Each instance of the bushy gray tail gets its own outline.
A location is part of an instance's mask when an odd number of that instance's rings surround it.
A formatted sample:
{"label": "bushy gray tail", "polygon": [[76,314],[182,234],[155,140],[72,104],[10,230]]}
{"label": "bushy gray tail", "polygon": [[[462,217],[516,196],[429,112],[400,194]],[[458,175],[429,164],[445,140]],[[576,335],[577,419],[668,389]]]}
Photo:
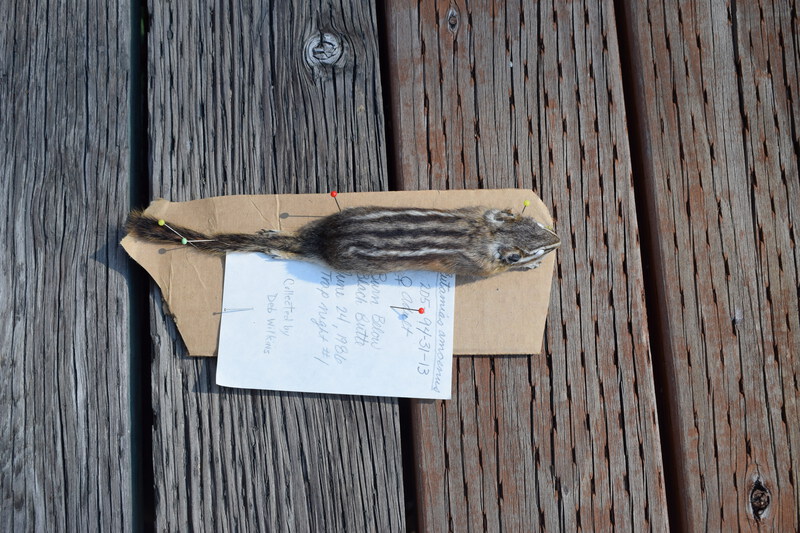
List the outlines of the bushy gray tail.
{"label": "bushy gray tail", "polygon": [[129,215],[125,225],[126,230],[128,234],[149,242],[179,246],[183,245],[192,246],[200,250],[211,253],[223,254],[231,250],[230,243],[225,243],[216,239],[217,236],[209,236],[200,232],[164,221],[159,220],[140,211],[132,211]]}
{"label": "bushy gray tail", "polygon": [[229,252],[259,252],[286,257],[286,254],[294,254],[303,253],[296,236],[279,232],[265,231],[253,234],[231,233],[209,235],[181,226],[157,219],[140,211],[132,211],[128,217],[125,227],[129,234],[145,241],[179,246],[186,245],[208,253],[223,255]]}

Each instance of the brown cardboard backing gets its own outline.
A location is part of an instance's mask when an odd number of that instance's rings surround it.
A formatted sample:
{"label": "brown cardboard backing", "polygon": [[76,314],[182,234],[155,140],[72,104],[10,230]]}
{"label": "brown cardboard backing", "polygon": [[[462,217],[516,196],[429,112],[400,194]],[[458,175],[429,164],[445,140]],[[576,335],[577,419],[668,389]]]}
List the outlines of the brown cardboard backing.
{"label": "brown cardboard backing", "polygon": [[[488,279],[457,279],[454,348],[455,355],[487,354],[487,355],[540,353],[548,306],[555,258],[555,254],[548,254],[540,267],[531,271],[506,273]],[[218,340],[225,259],[202,253],[189,246],[172,247],[144,242],[127,235],[121,243],[130,256],[145,268],[158,285],[190,354],[198,356],[216,356]],[[301,195],[256,195],[219,197],[176,203],[160,199],[153,202],[145,211],[152,216],[205,232],[253,232],[266,228],[293,231],[313,218],[330,214],[338,209],[329,194],[305,194]],[[547,225],[553,224],[548,210],[532,191],[521,189],[467,190],[342,193],[337,197],[342,208],[369,205],[404,207],[453,208],[476,205],[520,211],[525,200],[531,201],[524,213]]]}

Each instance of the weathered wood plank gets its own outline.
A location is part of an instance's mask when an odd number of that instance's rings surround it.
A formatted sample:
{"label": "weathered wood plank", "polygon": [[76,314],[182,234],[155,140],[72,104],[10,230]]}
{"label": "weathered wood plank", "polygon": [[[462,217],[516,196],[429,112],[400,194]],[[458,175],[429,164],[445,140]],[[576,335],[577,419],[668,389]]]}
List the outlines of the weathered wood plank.
{"label": "weathered wood plank", "polygon": [[[221,194],[385,190],[387,185],[380,78],[377,61],[376,21],[373,6],[366,2],[250,2],[156,3],[148,40],[149,60],[153,195],[182,200]],[[155,418],[153,439],[157,530],[196,530],[399,531],[405,526],[397,400],[243,391],[214,386],[215,361],[180,357],[185,353],[154,292],[152,393]],[[333,64],[306,63],[304,44],[316,60],[333,58]],[[336,61],[335,38],[344,46],[343,56]],[[317,34],[328,34],[321,43]]]}
{"label": "weathered wood plank", "polygon": [[4,208],[0,223],[0,302],[0,433],[0,531],[124,531],[133,528],[129,409],[129,313],[126,280],[129,264],[118,244],[118,226],[129,208],[128,133],[129,8],[92,0],[54,4],[9,1],[0,4],[3,29],[0,33],[0,195]]}
{"label": "weathered wood plank", "polygon": [[612,2],[532,3],[414,3],[397,1],[387,11],[398,178],[404,188],[533,187],[550,207],[563,240],[542,356],[457,359],[453,401],[418,403],[414,408],[420,529],[461,531],[606,530],[613,526],[666,530],[667,519],[637,227],[613,7]]}
{"label": "weathered wood plank", "polygon": [[796,233],[800,204],[798,172],[800,93],[797,3],[792,1],[728,2],[686,2],[625,2],[635,90],[636,126],[641,140],[648,209],[652,216],[652,255],[660,313],[663,364],[667,372],[666,393],[670,401],[671,435],[675,476],[675,507],[686,530],[756,530],[795,531],[800,529],[800,414],[799,409],[800,355],[800,264]]}

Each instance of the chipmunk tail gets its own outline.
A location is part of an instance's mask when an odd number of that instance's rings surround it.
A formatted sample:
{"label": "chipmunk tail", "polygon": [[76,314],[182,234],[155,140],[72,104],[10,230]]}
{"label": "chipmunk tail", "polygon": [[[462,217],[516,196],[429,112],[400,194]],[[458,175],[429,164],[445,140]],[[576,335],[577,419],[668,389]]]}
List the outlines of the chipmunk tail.
{"label": "chipmunk tail", "polygon": [[134,210],[129,214],[125,227],[128,234],[144,241],[162,244],[170,244],[178,246],[186,245],[203,252],[220,255],[230,252],[261,252],[278,257],[291,258],[295,254],[302,253],[303,249],[298,243],[295,237],[270,230],[264,230],[255,234],[233,233],[224,233],[208,235],[170,222],[162,219],[157,219],[138,210]]}
{"label": "chipmunk tail", "polygon": [[138,209],[130,212],[125,224],[127,234],[148,242],[163,244],[184,245],[190,245],[205,252],[216,253],[225,253],[228,249],[221,249],[217,241],[203,233],[150,216]]}

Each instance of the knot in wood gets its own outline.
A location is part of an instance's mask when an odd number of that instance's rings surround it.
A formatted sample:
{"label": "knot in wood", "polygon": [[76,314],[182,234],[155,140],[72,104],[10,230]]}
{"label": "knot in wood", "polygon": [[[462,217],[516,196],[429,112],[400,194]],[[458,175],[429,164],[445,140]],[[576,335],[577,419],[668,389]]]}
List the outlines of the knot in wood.
{"label": "knot in wood", "polygon": [[305,58],[307,63],[312,67],[323,66],[331,66],[337,64],[343,55],[343,47],[341,39],[337,35],[326,32],[322,32],[311,36],[305,43]]}
{"label": "knot in wood", "polygon": [[759,521],[770,504],[770,491],[762,484],[760,480],[756,480],[751,490],[750,497],[750,503],[754,518]]}
{"label": "knot in wood", "polygon": [[448,10],[446,16],[447,28],[451,33],[455,34],[457,31],[459,26],[460,16],[458,9],[454,6],[451,6]]}

